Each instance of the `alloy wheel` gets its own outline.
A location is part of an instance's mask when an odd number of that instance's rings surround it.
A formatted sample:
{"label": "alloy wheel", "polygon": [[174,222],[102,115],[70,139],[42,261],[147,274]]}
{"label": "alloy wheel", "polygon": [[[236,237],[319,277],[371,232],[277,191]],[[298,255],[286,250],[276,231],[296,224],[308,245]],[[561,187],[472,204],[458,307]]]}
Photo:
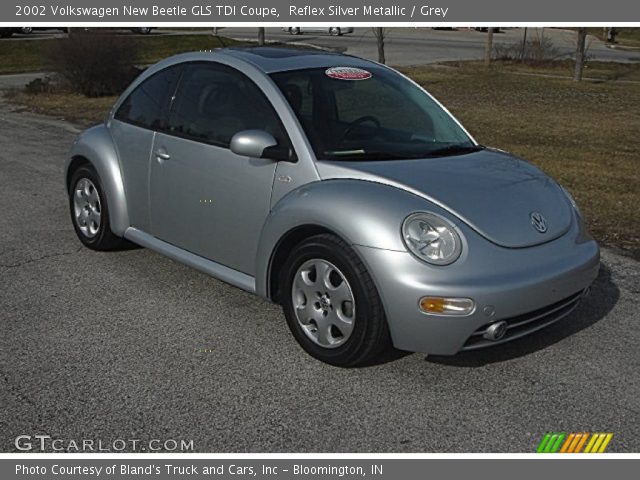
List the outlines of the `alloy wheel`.
{"label": "alloy wheel", "polygon": [[353,332],[355,317],[355,302],[351,287],[343,273],[333,264],[323,259],[312,259],[303,263],[296,272],[291,291],[292,299],[295,315],[299,325],[308,338],[318,345],[324,348],[336,348],[345,343]]}
{"label": "alloy wheel", "polygon": [[93,182],[87,178],[80,178],[76,184],[74,191],[74,218],[77,226],[81,233],[88,238],[92,238],[98,233],[101,223],[101,215],[102,211],[101,204],[101,200],[97,189]]}

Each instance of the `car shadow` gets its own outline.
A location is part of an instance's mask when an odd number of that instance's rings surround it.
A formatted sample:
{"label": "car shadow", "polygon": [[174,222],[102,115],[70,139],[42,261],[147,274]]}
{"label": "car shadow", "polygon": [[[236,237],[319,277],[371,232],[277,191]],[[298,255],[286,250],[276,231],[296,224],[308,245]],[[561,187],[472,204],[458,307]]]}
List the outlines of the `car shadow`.
{"label": "car shadow", "polygon": [[477,367],[518,358],[543,349],[593,325],[605,317],[613,308],[619,300],[620,291],[613,281],[610,269],[601,262],[599,274],[592,286],[590,293],[571,314],[554,324],[530,335],[507,343],[484,349],[459,353],[453,356],[426,356],[425,361],[438,364],[461,367]]}

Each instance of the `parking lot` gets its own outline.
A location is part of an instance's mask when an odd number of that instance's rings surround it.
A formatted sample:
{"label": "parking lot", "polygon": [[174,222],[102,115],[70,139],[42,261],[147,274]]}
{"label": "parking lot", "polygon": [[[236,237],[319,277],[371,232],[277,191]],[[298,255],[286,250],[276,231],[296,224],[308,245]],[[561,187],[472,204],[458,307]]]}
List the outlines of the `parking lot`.
{"label": "parking lot", "polygon": [[564,321],[538,334],[498,348],[450,357],[426,357],[420,354],[396,354],[367,369],[341,370],[315,361],[299,348],[289,333],[279,307],[144,249],[101,254],[82,248],[70,224],[62,175],[63,160],[77,130],[73,125],[23,112],[0,102],[0,323],[0,369],[3,377],[0,392],[0,451],[13,451],[17,435],[45,435],[65,439],[188,439],[198,451],[270,452],[299,451],[346,452],[385,451],[533,452],[546,431],[601,431],[615,434],[608,451],[639,451],[639,326],[640,267],[637,262],[604,249],[601,273],[588,299]]}

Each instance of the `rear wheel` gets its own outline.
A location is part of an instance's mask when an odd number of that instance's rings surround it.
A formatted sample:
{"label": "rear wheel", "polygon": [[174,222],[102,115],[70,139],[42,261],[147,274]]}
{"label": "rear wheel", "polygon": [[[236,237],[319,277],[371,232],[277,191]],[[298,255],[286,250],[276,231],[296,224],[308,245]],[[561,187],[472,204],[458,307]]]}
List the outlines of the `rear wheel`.
{"label": "rear wheel", "polygon": [[70,183],[69,196],[70,212],[73,225],[79,239],[88,248],[101,251],[114,250],[126,247],[129,243],[117,236],[111,231],[108,205],[97,173],[91,165],[85,165],[78,168],[73,172]]}
{"label": "rear wheel", "polygon": [[341,34],[341,29],[338,27],[331,27],[329,31],[329,33],[333,36],[340,36]]}
{"label": "rear wheel", "polygon": [[312,237],[295,247],[283,269],[283,308],[290,330],[303,349],[319,360],[336,366],[351,367],[369,364],[384,351],[390,347],[390,338],[381,300],[370,276],[360,259],[349,245],[334,235],[324,234]]}
{"label": "rear wheel", "polygon": [[292,27],[289,29],[289,33],[292,35],[298,35],[302,32],[301,31],[299,27]]}

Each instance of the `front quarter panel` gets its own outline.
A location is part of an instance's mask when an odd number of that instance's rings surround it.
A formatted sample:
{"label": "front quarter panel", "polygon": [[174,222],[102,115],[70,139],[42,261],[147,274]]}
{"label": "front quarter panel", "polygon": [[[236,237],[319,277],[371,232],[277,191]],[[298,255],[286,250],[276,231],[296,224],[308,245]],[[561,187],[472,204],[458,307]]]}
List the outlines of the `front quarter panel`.
{"label": "front quarter panel", "polygon": [[268,281],[272,256],[282,238],[289,232],[299,227],[312,225],[331,231],[350,244],[388,250],[406,252],[400,233],[402,221],[411,213],[425,209],[442,214],[441,209],[412,194],[394,187],[369,181],[346,179],[337,179],[313,182],[296,189],[285,196],[274,206],[266,221],[261,233],[256,262],[256,282],[257,292],[261,295],[269,297]]}
{"label": "front quarter panel", "polygon": [[69,180],[72,173],[70,169],[80,158],[88,161],[97,171],[106,199],[109,210],[111,231],[116,235],[123,237],[125,230],[130,226],[122,175],[115,147],[109,131],[106,125],[100,124],[82,132],[75,140],[73,144],[65,166],[65,177],[67,188],[70,189]]}

